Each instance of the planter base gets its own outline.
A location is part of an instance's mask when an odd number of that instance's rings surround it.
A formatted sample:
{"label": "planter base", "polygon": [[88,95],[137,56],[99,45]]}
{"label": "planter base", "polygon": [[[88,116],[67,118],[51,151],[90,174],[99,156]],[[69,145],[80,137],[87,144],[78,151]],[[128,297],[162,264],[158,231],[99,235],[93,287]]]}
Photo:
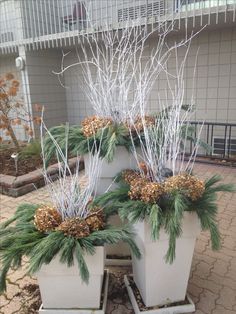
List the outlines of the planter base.
{"label": "planter base", "polygon": [[166,314],[189,313],[193,313],[195,310],[195,306],[189,295],[187,295],[187,299],[189,303],[189,304],[180,305],[166,306],[162,308],[158,308],[150,307],[149,309],[141,310],[138,305],[138,303],[135,297],[135,295],[130,285],[128,276],[126,275],[125,274],[124,279],[125,285],[127,289],[130,300],[134,310],[135,314]]}
{"label": "planter base", "polygon": [[109,272],[107,269],[105,272],[103,285],[102,292],[103,300],[102,300],[100,309],[44,309],[42,304],[39,310],[39,314],[105,314],[107,302],[108,288],[109,276]]}
{"label": "planter base", "polygon": [[132,265],[132,261],[130,257],[130,259],[114,258],[106,258],[105,261],[105,265],[108,266],[130,266]]}

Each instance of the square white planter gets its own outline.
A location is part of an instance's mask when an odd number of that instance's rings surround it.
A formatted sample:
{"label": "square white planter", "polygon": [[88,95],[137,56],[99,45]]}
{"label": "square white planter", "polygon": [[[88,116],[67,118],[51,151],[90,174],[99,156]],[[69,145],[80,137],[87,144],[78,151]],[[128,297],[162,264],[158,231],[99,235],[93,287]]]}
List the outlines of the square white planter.
{"label": "square white planter", "polygon": [[[112,190],[116,188],[116,185],[113,181],[114,177],[120,172],[123,170],[128,169],[135,169],[137,168],[137,164],[135,159],[132,154],[128,152],[126,148],[121,146],[116,147],[115,155],[113,161],[109,163],[105,160],[101,160],[101,172],[97,187],[97,194],[99,195],[103,193],[109,188],[109,190]],[[88,171],[90,159],[93,158],[91,154],[85,154],[84,156],[85,174],[86,176]]]}
{"label": "square white planter", "polygon": [[[101,160],[101,171],[97,186],[96,193],[98,195],[105,193],[109,188],[109,191],[114,190],[117,186],[114,181],[114,177],[123,170],[128,169],[137,169],[137,164],[135,159],[132,154],[128,152],[126,148],[122,146],[116,147],[115,155],[113,161],[109,164],[105,159]],[[121,259],[106,259],[106,265],[130,265],[130,260],[126,260],[122,259],[122,256],[126,256],[131,254],[128,245],[122,243],[114,245],[105,245],[105,249],[106,255],[116,255],[117,257],[121,257]],[[90,154],[86,154],[82,157],[84,158],[85,172],[85,176],[88,174],[90,160],[94,157]],[[110,218],[110,223],[116,226],[121,225],[121,221],[117,215]],[[138,151],[141,153],[141,150]]]}
{"label": "square white planter", "polygon": [[[108,265],[113,266],[111,265],[120,266],[124,266],[131,265],[131,253],[128,244],[127,244],[123,242],[119,242],[118,244],[105,244],[105,252],[106,256],[105,265],[108,266]],[[110,225],[117,226],[117,227],[122,226],[122,224],[121,220],[118,215],[114,215],[109,218],[108,222]],[[107,255],[117,256],[115,257],[117,258],[108,258]],[[125,255],[130,257],[128,259],[124,259]]]}
{"label": "square white planter", "polygon": [[98,309],[100,306],[101,292],[103,280],[104,268],[104,247],[100,246],[101,247],[96,247],[96,251],[94,255],[87,254],[83,255],[90,274],[89,282],[88,284],[84,283],[81,279],[77,261],[76,260],[73,266],[69,267],[65,264],[60,263],[59,256],[55,257],[49,265],[43,265],[37,275],[42,301],[44,309],[59,309],[88,308]]}
{"label": "square white planter", "polygon": [[162,305],[184,300],[186,295],[187,286],[190,272],[192,259],[196,238],[200,231],[200,223],[196,213],[185,213],[184,216],[182,228],[183,232],[181,237],[176,240],[176,257],[173,264],[166,263],[164,257],[167,251],[169,236],[161,229],[159,240],[153,242],[150,237],[150,227],[145,221],[135,224],[135,230],[137,234],[136,239],[135,239],[143,257],[139,260],[134,257],[132,259],[134,279],[144,302],[147,307]]}
{"label": "square white planter", "polygon": [[189,296],[187,294],[187,299],[189,303],[189,304],[171,306],[167,306],[164,308],[158,308],[154,309],[150,308],[150,309],[144,311],[140,311],[139,307],[132,289],[129,283],[128,277],[125,274],[124,279],[124,281],[127,289],[130,300],[134,310],[135,314],[173,314],[182,313],[180,314],[187,313],[193,313],[195,310],[195,306],[193,302]]}
{"label": "square white planter", "polygon": [[104,278],[105,282],[103,284],[103,291],[102,289],[103,298],[102,302],[101,307],[100,309],[45,309],[42,304],[39,310],[39,314],[105,314],[106,310],[107,301],[108,291],[109,276],[109,272],[110,271],[106,270],[106,274]]}

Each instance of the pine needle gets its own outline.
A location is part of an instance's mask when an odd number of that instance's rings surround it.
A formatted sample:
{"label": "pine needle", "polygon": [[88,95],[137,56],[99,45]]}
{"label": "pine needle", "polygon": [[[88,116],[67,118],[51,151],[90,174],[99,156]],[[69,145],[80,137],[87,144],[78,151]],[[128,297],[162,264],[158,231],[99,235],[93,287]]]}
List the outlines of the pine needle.
{"label": "pine needle", "polygon": [[151,227],[151,236],[154,241],[158,239],[159,238],[159,234],[162,223],[161,218],[162,214],[161,212],[161,208],[157,205],[159,204],[155,204],[153,205],[152,205],[149,216],[149,223]]}

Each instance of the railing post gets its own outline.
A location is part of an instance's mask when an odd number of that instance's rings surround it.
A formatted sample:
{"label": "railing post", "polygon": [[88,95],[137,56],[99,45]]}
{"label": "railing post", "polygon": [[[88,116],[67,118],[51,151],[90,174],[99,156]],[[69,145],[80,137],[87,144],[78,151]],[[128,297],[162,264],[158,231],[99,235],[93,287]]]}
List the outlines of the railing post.
{"label": "railing post", "polygon": [[224,140],[224,149],[223,158],[225,158],[226,153],[226,149],[227,135],[227,127],[228,129],[227,125],[225,125]]}

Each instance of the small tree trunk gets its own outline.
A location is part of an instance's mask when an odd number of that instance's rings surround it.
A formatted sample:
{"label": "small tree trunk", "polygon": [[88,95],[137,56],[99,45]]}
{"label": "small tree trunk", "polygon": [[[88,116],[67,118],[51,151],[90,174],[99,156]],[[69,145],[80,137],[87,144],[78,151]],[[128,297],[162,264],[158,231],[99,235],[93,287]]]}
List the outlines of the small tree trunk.
{"label": "small tree trunk", "polygon": [[9,136],[10,136],[14,145],[17,150],[18,151],[20,147],[19,144],[19,143],[16,137],[13,129],[11,125],[9,124],[7,127],[8,133],[9,131]]}
{"label": "small tree trunk", "polygon": [[4,128],[7,130],[9,134],[8,134],[11,138],[12,141],[14,145],[17,150],[18,151],[20,147],[19,144],[18,140],[17,139],[13,129],[11,125],[11,122],[8,116],[5,111],[1,108],[2,113],[1,118],[3,121],[6,127]]}

